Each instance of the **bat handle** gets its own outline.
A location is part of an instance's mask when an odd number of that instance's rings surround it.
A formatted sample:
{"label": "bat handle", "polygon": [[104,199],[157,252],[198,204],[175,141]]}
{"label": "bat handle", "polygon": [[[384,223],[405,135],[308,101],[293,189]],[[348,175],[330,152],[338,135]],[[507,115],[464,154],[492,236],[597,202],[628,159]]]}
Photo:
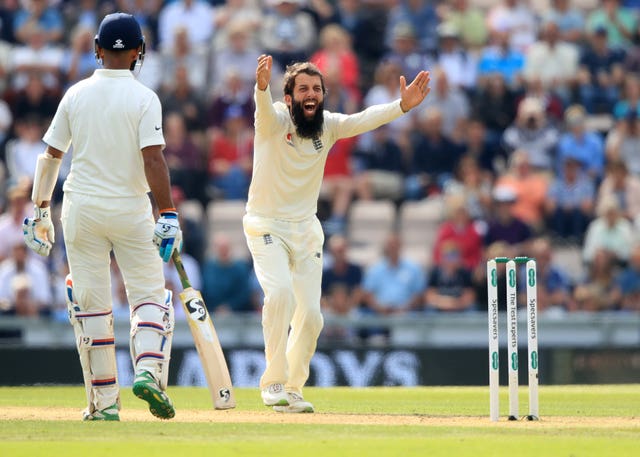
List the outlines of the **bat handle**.
{"label": "bat handle", "polygon": [[181,256],[178,250],[174,250],[172,254],[172,259],[179,276],[183,289],[191,288],[191,285],[187,274],[182,261]]}

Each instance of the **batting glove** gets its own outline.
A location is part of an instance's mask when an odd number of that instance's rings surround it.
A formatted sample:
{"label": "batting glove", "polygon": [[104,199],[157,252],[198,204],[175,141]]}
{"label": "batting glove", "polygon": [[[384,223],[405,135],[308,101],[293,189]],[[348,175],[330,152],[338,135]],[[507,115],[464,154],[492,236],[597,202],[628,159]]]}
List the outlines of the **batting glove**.
{"label": "batting glove", "polygon": [[51,211],[50,207],[42,208],[36,206],[34,209],[34,218],[25,218],[23,225],[23,234],[26,245],[36,253],[43,256],[48,256],[55,241],[55,236],[54,227],[51,221]]}
{"label": "batting glove", "polygon": [[181,251],[182,247],[182,232],[179,225],[177,212],[171,211],[165,211],[160,213],[160,216],[157,221],[153,237],[153,243],[158,247],[160,256],[164,262],[168,262],[171,257],[174,250]]}

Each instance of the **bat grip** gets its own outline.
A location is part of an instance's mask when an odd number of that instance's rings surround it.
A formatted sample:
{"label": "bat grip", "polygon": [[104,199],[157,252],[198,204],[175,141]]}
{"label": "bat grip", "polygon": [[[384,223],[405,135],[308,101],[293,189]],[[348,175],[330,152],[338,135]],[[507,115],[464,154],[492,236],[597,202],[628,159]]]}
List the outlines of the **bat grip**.
{"label": "bat grip", "polygon": [[181,256],[178,250],[174,250],[172,254],[173,263],[178,273],[183,289],[191,288],[190,282],[182,261]]}

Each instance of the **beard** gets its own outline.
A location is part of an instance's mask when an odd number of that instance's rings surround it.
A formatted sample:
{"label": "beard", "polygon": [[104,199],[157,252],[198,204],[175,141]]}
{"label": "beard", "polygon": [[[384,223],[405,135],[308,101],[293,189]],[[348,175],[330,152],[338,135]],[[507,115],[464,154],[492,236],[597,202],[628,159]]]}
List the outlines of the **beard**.
{"label": "beard", "polygon": [[324,103],[322,102],[318,103],[315,113],[312,118],[307,118],[303,106],[304,102],[300,102],[293,100],[291,108],[291,114],[296,130],[298,136],[304,139],[313,139],[321,136],[323,129],[323,109]]}

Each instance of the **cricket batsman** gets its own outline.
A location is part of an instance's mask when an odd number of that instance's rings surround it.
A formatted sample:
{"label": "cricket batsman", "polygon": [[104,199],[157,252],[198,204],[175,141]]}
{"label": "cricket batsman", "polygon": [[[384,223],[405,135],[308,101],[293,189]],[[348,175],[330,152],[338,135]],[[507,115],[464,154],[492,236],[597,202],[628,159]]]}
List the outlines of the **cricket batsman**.
{"label": "cricket batsman", "polygon": [[[32,193],[35,216],[24,220],[23,229],[26,244],[39,255],[48,256],[55,239],[50,203],[63,155],[73,143],[73,155],[70,172],[64,183],[61,219],[70,271],[66,281],[70,322],[73,326],[85,385],[88,405],[82,419],[92,421],[119,421],[120,400],[114,341],[110,268],[110,251],[114,254],[122,273],[131,310],[130,350],[135,372],[133,394],[148,402],[151,413],[162,419],[174,418],[174,408],[166,392],[174,319],[171,297],[164,287],[163,260],[167,263],[175,249],[180,250],[182,237],[171,195],[169,173],[162,151],[165,144],[162,131],[161,104],[156,94],[136,80],[132,72],[144,57],[145,43],[139,24],[131,14],[115,13],[106,16],[102,21],[95,39],[95,54],[104,67],[69,88],[61,100],[51,124],[43,137],[47,147],[37,160]],[[155,223],[148,191],[153,194],[160,216]]]}
{"label": "cricket batsman", "polygon": [[323,324],[320,306],[322,263],[323,232],[316,214],[320,188],[328,152],[337,140],[358,135],[396,119],[421,103],[430,91],[428,72],[422,70],[408,86],[404,76],[400,77],[400,99],[390,103],[372,106],[359,113],[348,115],[323,111],[323,102],[326,91],[322,74],[316,66],[308,62],[295,63],[287,67],[284,77],[284,102],[272,102],[270,87],[273,56],[263,55],[258,58],[254,95],[256,107],[253,173],[243,222],[245,234],[257,277],[265,296],[262,317],[266,364],[260,383],[262,402],[278,412],[299,413],[313,413],[315,407],[302,396],[302,389],[309,376],[309,368]]}

